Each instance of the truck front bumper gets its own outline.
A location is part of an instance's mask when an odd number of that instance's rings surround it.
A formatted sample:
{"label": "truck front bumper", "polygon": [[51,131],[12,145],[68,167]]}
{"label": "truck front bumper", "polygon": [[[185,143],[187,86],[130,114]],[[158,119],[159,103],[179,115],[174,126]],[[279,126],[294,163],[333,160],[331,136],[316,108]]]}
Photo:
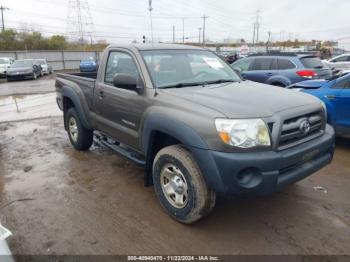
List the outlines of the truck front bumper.
{"label": "truck front bumper", "polygon": [[331,162],[334,152],[334,131],[332,127],[327,125],[325,132],[322,136],[294,147],[280,151],[275,151],[248,153],[229,153],[206,150],[195,148],[191,148],[192,151],[210,188],[218,193],[229,195],[241,196],[260,195],[268,195],[288,185],[296,182],[314,173]]}

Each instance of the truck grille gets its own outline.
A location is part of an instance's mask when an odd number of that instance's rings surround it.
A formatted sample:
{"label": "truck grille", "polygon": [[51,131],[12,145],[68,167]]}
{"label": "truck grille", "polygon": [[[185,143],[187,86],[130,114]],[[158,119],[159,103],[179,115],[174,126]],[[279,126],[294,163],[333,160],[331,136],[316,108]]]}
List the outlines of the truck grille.
{"label": "truck grille", "polygon": [[280,150],[287,148],[317,137],[323,133],[325,124],[324,121],[325,120],[324,115],[322,111],[319,111],[311,113],[302,115],[285,120],[282,125],[281,130],[278,147],[279,151]]}

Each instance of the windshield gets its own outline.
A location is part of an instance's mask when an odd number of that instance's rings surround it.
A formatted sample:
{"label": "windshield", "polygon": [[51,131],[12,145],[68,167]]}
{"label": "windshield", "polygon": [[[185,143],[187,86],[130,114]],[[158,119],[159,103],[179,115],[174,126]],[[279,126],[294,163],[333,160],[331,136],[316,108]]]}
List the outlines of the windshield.
{"label": "windshield", "polygon": [[158,88],[183,87],[185,86],[202,85],[215,83],[232,82],[236,82],[241,81],[240,77],[235,73],[233,69],[212,52],[203,50],[153,50],[149,51],[140,51],[145,61],[151,76],[154,85]]}
{"label": "windshield", "polygon": [[11,68],[27,67],[32,67],[32,61],[30,60],[18,60],[14,62],[11,66]]}
{"label": "windshield", "polygon": [[321,60],[317,57],[305,57],[300,59],[302,64],[306,67],[304,68],[323,68],[324,66],[324,65]]}

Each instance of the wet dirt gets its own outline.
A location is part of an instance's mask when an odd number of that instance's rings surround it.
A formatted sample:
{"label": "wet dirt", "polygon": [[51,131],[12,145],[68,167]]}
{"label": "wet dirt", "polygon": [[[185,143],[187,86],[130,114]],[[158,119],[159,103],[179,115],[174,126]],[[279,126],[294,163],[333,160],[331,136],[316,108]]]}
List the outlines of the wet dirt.
{"label": "wet dirt", "polygon": [[35,94],[41,94],[45,93],[54,92],[55,90],[55,84],[54,80],[55,74],[51,75],[45,76],[36,80],[25,80],[9,82],[8,83],[6,79],[0,79],[0,96],[18,95]]}
{"label": "wet dirt", "polygon": [[[193,225],[183,225],[173,220],[164,213],[156,198],[152,187],[147,188],[143,186],[143,169],[137,167],[132,163],[106,149],[94,146],[87,152],[76,152],[70,144],[64,129],[61,117],[0,124],[0,217],[2,224],[11,230],[14,235],[8,240],[13,254],[213,254],[350,254],[350,141],[338,140],[335,157],[333,163],[312,176],[269,197],[249,199],[231,199],[219,198],[216,208],[209,217]],[[326,188],[327,192],[315,190],[314,187]]]}

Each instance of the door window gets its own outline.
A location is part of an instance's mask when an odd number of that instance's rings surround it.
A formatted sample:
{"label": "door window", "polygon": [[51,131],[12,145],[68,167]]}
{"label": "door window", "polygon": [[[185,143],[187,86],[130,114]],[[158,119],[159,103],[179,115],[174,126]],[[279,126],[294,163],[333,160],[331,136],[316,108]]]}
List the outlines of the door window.
{"label": "door window", "polygon": [[340,57],[339,57],[335,59],[334,59],[330,62],[336,62],[334,63],[339,62],[346,62],[350,61],[350,56],[342,56]]}
{"label": "door window", "polygon": [[251,71],[268,70],[272,70],[274,62],[275,59],[271,58],[255,58],[250,69]]}
{"label": "door window", "polygon": [[232,68],[236,69],[234,68],[240,69],[243,73],[243,71],[247,71],[249,68],[252,61],[252,59],[242,59],[232,65]]}
{"label": "door window", "polygon": [[295,67],[295,66],[292,62],[287,59],[278,59],[278,68],[279,70],[283,70],[294,69]]}
{"label": "door window", "polygon": [[115,75],[119,73],[128,74],[138,79],[139,75],[138,73],[138,69],[132,57],[128,54],[123,52],[113,51],[109,53],[109,55],[106,67],[105,74],[105,83],[109,84],[113,84],[113,79]]}
{"label": "door window", "polygon": [[350,83],[349,79],[348,79],[341,81],[335,84],[332,88],[339,89],[350,89]]}

